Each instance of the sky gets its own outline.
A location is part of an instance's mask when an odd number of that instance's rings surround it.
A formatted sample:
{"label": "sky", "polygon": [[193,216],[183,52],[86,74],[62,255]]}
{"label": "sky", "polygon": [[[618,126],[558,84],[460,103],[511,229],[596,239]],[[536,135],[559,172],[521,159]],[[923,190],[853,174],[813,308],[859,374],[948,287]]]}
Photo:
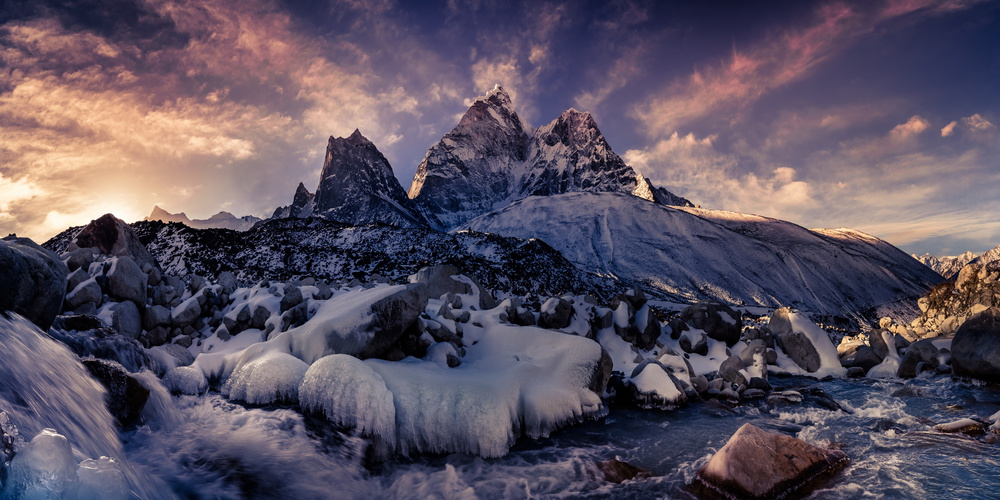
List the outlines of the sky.
{"label": "sky", "polygon": [[499,83],[509,92],[519,113],[531,126],[543,126],[569,107],[591,112],[614,150],[653,182],[706,208],[748,212],[791,221],[806,227],[850,227],[873,234],[909,252],[942,255],[986,251],[1000,242],[1000,0],[768,1],[566,1],[220,0],[0,0],[0,235],[15,232],[41,242],[64,229],[110,212],[127,221],[140,220],[156,206],[204,219],[219,211],[262,216],[291,201],[297,183],[316,189],[328,136],[348,136],[356,127],[386,155],[405,190],[423,156],[457,121],[474,99]]}

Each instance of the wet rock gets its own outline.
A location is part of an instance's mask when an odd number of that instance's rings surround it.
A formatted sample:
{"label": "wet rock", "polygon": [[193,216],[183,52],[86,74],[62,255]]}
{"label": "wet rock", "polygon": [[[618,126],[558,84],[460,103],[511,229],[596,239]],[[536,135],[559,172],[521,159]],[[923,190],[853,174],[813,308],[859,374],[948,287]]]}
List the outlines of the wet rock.
{"label": "wet rock", "polygon": [[648,470],[632,465],[616,458],[611,460],[597,462],[596,465],[603,475],[606,481],[616,483],[621,483],[627,480],[638,479],[642,479],[652,477],[652,473]]}
{"label": "wet rock", "polygon": [[984,434],[986,430],[986,425],[982,422],[969,418],[964,418],[951,422],[934,425],[934,430],[945,433],[960,433],[972,436],[979,436]]}
{"label": "wet rock", "polygon": [[901,378],[913,378],[923,371],[935,371],[939,365],[939,351],[933,344],[932,339],[924,339],[914,343],[908,347],[900,363],[897,374]]}
{"label": "wet rock", "polygon": [[786,435],[766,432],[750,424],[744,424],[696,475],[695,484],[709,493],[727,498],[782,498],[790,494],[805,495],[818,479],[835,473],[850,463],[849,458],[840,450],[827,450]]}
{"label": "wet rock", "polygon": [[62,309],[63,299],[66,292],[68,269],[55,253],[43,248],[27,238],[8,237],[0,241],[0,310],[16,312],[37,325],[43,330],[47,330],[55,317]]}
{"label": "wet rock", "polygon": [[704,330],[710,338],[724,342],[730,347],[740,340],[742,326],[741,315],[726,305],[716,302],[698,302],[682,310],[680,319],[695,328]]}
{"label": "wet rock", "polygon": [[145,350],[137,340],[119,334],[115,331],[103,325],[101,321],[95,316],[90,315],[80,316],[64,316],[57,317],[48,333],[52,337],[65,345],[79,357],[94,357],[118,362],[131,372],[136,372],[149,365],[149,358]]}
{"label": "wet rock", "polygon": [[128,373],[123,366],[113,361],[94,359],[89,359],[81,361],[94,378],[100,382],[108,391],[107,398],[108,411],[115,417],[119,427],[127,427],[137,423],[149,395],[149,390]]}
{"label": "wet rock", "polygon": [[854,366],[848,367],[847,376],[850,378],[860,378],[865,376],[866,372],[862,367]]}
{"label": "wet rock", "polygon": [[1000,382],[1000,308],[995,307],[990,308],[968,319],[957,331],[952,342],[951,357],[952,368],[955,375],[971,377],[992,382]]}

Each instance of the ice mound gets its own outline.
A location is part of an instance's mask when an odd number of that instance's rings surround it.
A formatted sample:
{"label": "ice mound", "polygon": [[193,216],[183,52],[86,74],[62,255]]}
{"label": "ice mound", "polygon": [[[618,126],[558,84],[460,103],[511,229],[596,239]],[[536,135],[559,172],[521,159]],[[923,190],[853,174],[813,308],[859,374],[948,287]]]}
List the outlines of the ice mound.
{"label": "ice mound", "polygon": [[253,404],[264,404],[276,402],[293,403],[298,401],[299,386],[302,382],[309,365],[290,354],[279,352],[267,352],[267,353],[239,366],[225,384],[222,392],[232,399],[241,400]]}
{"label": "ice mound", "polygon": [[68,440],[53,429],[47,427],[25,445],[11,461],[8,482],[3,489],[2,499],[54,499],[67,498],[115,500],[128,498],[128,486],[125,476],[117,463],[108,457],[97,459],[85,459],[78,465]]}
{"label": "ice mound", "polygon": [[320,359],[308,367],[299,389],[299,401],[303,409],[321,413],[333,423],[346,427],[352,427],[362,434],[376,437],[392,445],[396,440],[395,409],[392,396],[381,376],[365,362],[352,356],[341,354],[333,354]]}

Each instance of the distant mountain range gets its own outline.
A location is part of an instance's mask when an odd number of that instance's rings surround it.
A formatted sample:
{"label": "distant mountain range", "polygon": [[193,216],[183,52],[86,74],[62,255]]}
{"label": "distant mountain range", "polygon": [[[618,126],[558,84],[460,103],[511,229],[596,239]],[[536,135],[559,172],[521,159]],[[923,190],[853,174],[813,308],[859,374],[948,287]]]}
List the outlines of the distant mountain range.
{"label": "distant mountain range", "polygon": [[968,251],[958,256],[946,256],[938,257],[927,253],[920,256],[914,254],[911,256],[929,267],[946,279],[952,279],[958,272],[963,267],[977,258],[976,254]]}
{"label": "distant mountain range", "polygon": [[155,205],[150,215],[143,219],[147,221],[179,222],[193,228],[202,229],[213,228],[230,229],[240,231],[245,231],[250,229],[253,225],[262,219],[252,216],[237,217],[231,213],[225,211],[221,211],[207,219],[191,219],[183,212],[173,214],[164,210],[158,206]]}
{"label": "distant mountain range", "polygon": [[[211,233],[181,237],[164,229],[136,231],[146,235],[149,246],[194,272],[216,272],[215,267],[235,266],[250,276],[324,271],[336,275],[352,270],[398,275],[413,258],[433,262],[448,244],[464,247],[447,254],[456,261],[486,259],[492,252],[512,256],[512,248],[542,239],[550,251],[558,251],[580,274],[569,273],[563,264],[531,265],[537,283],[601,283],[605,289],[637,284],[659,297],[678,300],[716,299],[731,303],[770,307],[793,306],[818,314],[852,317],[875,317],[902,303],[907,314],[916,316],[915,298],[942,280],[936,272],[882,240],[850,229],[809,230],[791,223],[759,216],[696,208],[690,201],[652,184],[615,154],[590,114],[571,109],[544,126],[532,130],[518,115],[506,91],[498,86],[474,101],[457,125],[426,153],[407,192],[402,188],[382,152],[357,130],[346,138],[329,138],[320,179],[315,194],[299,183],[290,205],[277,208],[270,219],[243,239]],[[378,237],[395,250],[358,257],[351,244],[378,246]],[[205,240],[234,241],[225,255],[192,243]],[[288,220],[314,217],[336,222],[331,226],[297,225]],[[180,221],[193,227],[210,222],[247,220],[225,215],[202,221]],[[483,243],[483,233],[495,233],[503,245]],[[480,266],[499,283],[502,270]],[[316,249],[341,248],[334,255]],[[381,228],[348,230],[345,226]],[[545,288],[535,284],[518,290]]]}

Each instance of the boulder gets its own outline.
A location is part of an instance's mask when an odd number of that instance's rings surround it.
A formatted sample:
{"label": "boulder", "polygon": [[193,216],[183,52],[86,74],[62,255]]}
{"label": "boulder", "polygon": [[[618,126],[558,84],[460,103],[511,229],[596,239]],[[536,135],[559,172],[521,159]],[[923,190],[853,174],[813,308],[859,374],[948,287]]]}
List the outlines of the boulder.
{"label": "boulder", "polygon": [[284,293],[280,301],[280,312],[283,313],[297,306],[303,302],[303,295],[299,286],[285,286]]}
{"label": "boulder", "polygon": [[652,476],[650,471],[633,465],[615,458],[611,460],[597,462],[596,464],[606,481],[616,483],[621,483],[627,480],[648,478]]}
{"label": "boulder", "polygon": [[124,301],[116,304],[110,307],[112,314],[112,328],[120,334],[129,338],[138,338],[142,330],[142,319],[138,309],[135,304],[129,301]]}
{"label": "boulder", "polygon": [[115,261],[107,275],[107,294],[114,299],[131,301],[138,307],[145,307],[146,289],[148,277],[130,256],[122,256]]}
{"label": "boulder", "polygon": [[92,303],[96,305],[100,305],[102,298],[102,292],[101,287],[97,284],[96,280],[90,279],[77,286],[66,295],[65,300],[65,309],[70,311],[78,309],[81,306],[88,303]]}
{"label": "boulder", "polygon": [[879,365],[883,359],[877,355],[874,349],[866,345],[861,345],[854,354],[852,363],[849,365],[852,367],[859,367],[866,373],[875,366]]}
{"label": "boulder", "polygon": [[78,248],[96,247],[98,253],[113,256],[131,256],[140,267],[147,263],[159,268],[159,264],[140,241],[130,226],[123,221],[110,214],[106,214],[92,221],[81,230],[67,250],[74,251]]}
{"label": "boulder", "polygon": [[90,265],[90,264],[94,262],[96,248],[78,248],[65,253],[61,256],[70,271],[82,270],[86,272]]}
{"label": "boulder", "polygon": [[132,376],[128,372],[122,365],[113,361],[98,359],[86,359],[81,362],[96,380],[100,382],[108,391],[106,400],[109,412],[115,417],[119,427],[126,427],[137,423],[143,408],[151,392]]}
{"label": "boulder", "polygon": [[143,329],[150,330],[158,326],[170,326],[172,319],[170,309],[167,308],[160,305],[154,305],[146,308],[143,315]]}
{"label": "boulder", "polygon": [[741,385],[745,385],[749,382],[744,375],[739,371],[743,370],[744,366],[742,359],[739,356],[733,355],[721,363],[718,373],[722,377],[724,381],[737,386]]}
{"label": "boulder", "polygon": [[201,307],[198,301],[190,299],[172,309],[171,320],[172,325],[176,327],[183,327],[192,324],[202,313]]}
{"label": "boulder", "polygon": [[640,363],[633,371],[627,385],[627,393],[632,403],[641,408],[648,409],[671,409],[687,401],[687,396],[682,385],[669,369],[659,362],[647,359]]}
{"label": "boulder", "polygon": [[805,333],[794,330],[790,319],[791,311],[787,308],[782,308],[775,311],[770,320],[769,327],[775,337],[776,341],[785,353],[799,366],[809,372],[815,372],[821,367],[821,358],[815,347]]}
{"label": "boulder", "polygon": [[90,279],[91,277],[87,271],[83,269],[78,269],[71,272],[67,277],[67,283],[66,292],[69,293],[78,286],[82,283]]}
{"label": "boulder", "polygon": [[694,328],[704,330],[709,337],[724,342],[730,347],[740,340],[742,326],[741,315],[728,306],[717,302],[699,302],[683,309],[680,316],[682,320]]}
{"label": "boulder", "polygon": [[239,286],[238,282],[234,274],[230,271],[224,271],[218,275],[216,281],[222,288],[221,292],[231,295]]}
{"label": "boulder", "polygon": [[371,304],[372,322],[368,327],[375,333],[370,342],[361,351],[358,356],[363,359],[377,356],[396,341],[411,325],[415,323],[428,304],[428,286],[422,283],[412,283],[407,285],[402,290]]}
{"label": "boulder", "polygon": [[599,362],[595,367],[593,375],[590,382],[587,387],[596,394],[601,395],[607,386],[613,370],[613,361],[608,352],[602,346],[601,358]]}
{"label": "boulder", "polygon": [[905,354],[900,362],[897,374],[900,378],[913,378],[923,371],[927,371],[936,370],[941,363],[939,361],[939,351],[933,344],[933,339],[923,339],[912,344],[908,347]]}
{"label": "boulder", "polygon": [[56,254],[43,248],[27,238],[8,237],[0,241],[0,311],[13,311],[39,326],[43,331],[48,329],[56,315],[61,312],[67,285],[67,277],[69,270]]}
{"label": "boulder", "polygon": [[827,450],[786,435],[767,432],[748,423],[743,425],[715,455],[696,473],[695,485],[706,490],[710,495],[728,498],[747,498],[752,499],[783,498],[789,495],[804,496],[815,483],[825,476],[834,474],[851,462],[845,454],[838,450]]}
{"label": "boulder", "polygon": [[990,308],[968,319],[957,331],[952,341],[951,358],[953,373],[960,376],[965,376],[993,382],[1000,382],[1000,308],[995,307]]}
{"label": "boulder", "polygon": [[427,286],[428,296],[432,298],[439,298],[446,293],[461,294],[472,294],[479,293],[479,301],[477,305],[480,310],[492,309],[497,306],[496,300],[483,287],[479,282],[470,276],[464,274],[455,266],[448,264],[431,266],[423,268],[409,278],[410,283],[422,283]]}
{"label": "boulder", "polygon": [[571,303],[565,299],[552,297],[545,301],[540,309],[539,326],[550,329],[562,329],[566,328],[570,325],[574,310]]}
{"label": "boulder", "polygon": [[706,355],[708,351],[707,336],[703,333],[699,331],[693,331],[689,330],[682,333],[679,338],[679,346],[684,352],[702,355]]}

